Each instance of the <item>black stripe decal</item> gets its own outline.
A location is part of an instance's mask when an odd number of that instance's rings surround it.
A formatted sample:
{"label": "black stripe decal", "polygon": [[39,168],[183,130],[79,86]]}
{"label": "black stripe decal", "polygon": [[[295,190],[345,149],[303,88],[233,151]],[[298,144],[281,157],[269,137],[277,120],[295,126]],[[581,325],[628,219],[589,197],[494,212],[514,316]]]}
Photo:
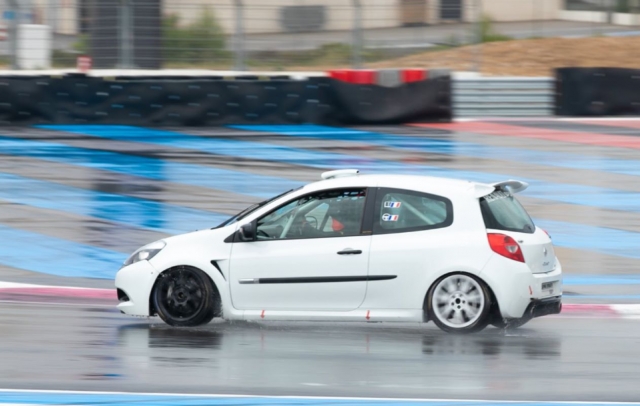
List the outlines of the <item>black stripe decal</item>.
{"label": "black stripe decal", "polygon": [[397,278],[397,275],[372,275],[370,276],[364,275],[362,276],[344,276],[322,277],[308,277],[286,278],[261,278],[253,283],[266,284],[289,284],[296,283],[294,284],[307,283],[328,283],[351,282],[359,282],[374,281],[391,280]]}

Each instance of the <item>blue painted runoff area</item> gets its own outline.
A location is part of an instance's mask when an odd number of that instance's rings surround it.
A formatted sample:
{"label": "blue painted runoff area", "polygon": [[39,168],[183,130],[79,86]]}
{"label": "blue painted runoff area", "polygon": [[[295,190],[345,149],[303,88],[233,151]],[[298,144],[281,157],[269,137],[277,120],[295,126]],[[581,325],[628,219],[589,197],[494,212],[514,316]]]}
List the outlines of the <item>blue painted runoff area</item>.
{"label": "blue painted runoff area", "polygon": [[[0,264],[15,268],[52,275],[71,277],[114,279],[117,271],[128,256],[125,254],[89,245],[78,243],[0,225]],[[0,393],[0,400],[4,395]]]}
{"label": "blue painted runoff area", "polygon": [[507,161],[525,162],[530,164],[584,170],[591,170],[636,176],[640,176],[640,160],[617,159],[601,156],[583,155],[561,152],[552,152],[510,147],[502,147],[473,143],[456,141],[451,139],[443,138],[397,135],[380,132],[372,132],[332,127],[313,125],[243,125],[230,127],[242,130],[306,138],[354,142],[417,152],[458,156]]}
{"label": "blue painted runoff area", "polygon": [[301,182],[282,178],[216,168],[208,166],[176,162],[160,159],[69,146],[63,144],[12,138],[0,136],[0,150],[3,154],[26,157],[141,177],[155,180],[166,181],[207,188],[264,198],[268,198],[295,187],[302,186]]}
{"label": "blue painted runoff area", "polygon": [[616,229],[564,222],[539,219],[535,219],[534,222],[537,226],[545,230],[551,235],[553,242],[556,246],[576,249],[629,258],[640,259],[640,233]]}
{"label": "blue painted runoff area", "polygon": [[174,234],[214,227],[231,216],[224,214],[209,212],[143,199],[115,194],[87,190],[46,181],[37,180],[6,173],[0,173],[0,199],[14,203],[97,218],[128,226]]}
{"label": "blue painted runoff area", "polygon": [[[211,227],[223,221],[227,215],[116,194],[89,190],[7,174],[0,173],[0,199],[15,203],[86,216],[128,226],[174,234]],[[90,149],[78,148],[62,144],[5,137],[0,137],[0,148],[3,153],[139,176],[156,180],[163,180],[265,198],[301,184],[289,179],[230,170]],[[226,139],[200,137],[174,132],[122,126],[54,126],[57,129],[112,139],[141,142],[178,148],[196,149],[219,155],[265,160],[322,168],[360,167],[365,172],[379,173],[386,172],[424,174],[458,177],[488,182],[504,179],[510,176],[464,171],[456,171],[320,151],[310,151],[265,143]],[[557,246],[596,252],[603,254],[640,260],[640,233],[536,218],[536,224],[548,231]],[[533,184],[528,192],[530,196],[571,203],[633,211],[640,211],[640,194],[602,188],[548,183],[536,180],[523,179]],[[617,285],[640,284],[636,279],[611,275],[604,279],[593,276],[567,276],[566,285]],[[69,268],[72,275],[90,277],[101,267],[97,266],[85,268]],[[72,242],[67,242],[69,252],[84,253]],[[29,245],[23,245],[19,253],[29,252]],[[50,237],[40,236],[37,240],[46,241]],[[59,239],[56,246],[63,246],[65,241]],[[16,266],[16,261],[5,265]],[[89,258],[101,258],[92,254]]]}
{"label": "blue painted runoff area", "polygon": [[565,285],[580,286],[617,285],[640,285],[640,275],[578,275],[564,274],[563,279]]}
{"label": "blue painted runoff area", "polygon": [[[378,405],[382,406],[403,405],[428,406],[473,406],[486,405],[519,406],[607,406],[622,403],[596,402],[557,402],[529,401],[525,402],[466,400],[422,400],[347,398],[304,397],[270,397],[248,396],[202,395],[187,395],[153,394],[74,392],[6,391],[0,393],[0,404],[77,405],[99,405],[104,406],[121,405],[168,406],[174,405],[191,406],[207,406],[214,405],[221,406],[274,405],[295,406],[355,406]],[[624,405],[635,406],[640,403],[624,403]]]}
{"label": "blue painted runoff area", "polygon": [[585,300],[586,301],[598,300],[607,301],[612,301],[609,303],[617,304],[621,304],[624,300],[635,301],[640,300],[640,295],[567,295],[565,291],[563,298],[571,300],[572,302]]}
{"label": "blue painted runoff area", "polygon": [[[69,125],[47,125],[40,128],[69,132],[123,141],[132,141],[150,144],[198,150],[213,154],[250,159],[261,160],[326,169],[358,168],[364,173],[389,173],[425,175],[447,177],[489,183],[512,178],[510,175],[483,172],[449,169],[433,166],[418,165],[367,158],[345,154],[307,150],[264,143],[244,141],[232,139],[209,138],[168,131],[125,126]],[[531,187],[523,193],[529,196],[571,204],[625,211],[640,212],[640,193],[604,188],[571,184],[563,184],[525,178],[519,179],[529,183]]]}

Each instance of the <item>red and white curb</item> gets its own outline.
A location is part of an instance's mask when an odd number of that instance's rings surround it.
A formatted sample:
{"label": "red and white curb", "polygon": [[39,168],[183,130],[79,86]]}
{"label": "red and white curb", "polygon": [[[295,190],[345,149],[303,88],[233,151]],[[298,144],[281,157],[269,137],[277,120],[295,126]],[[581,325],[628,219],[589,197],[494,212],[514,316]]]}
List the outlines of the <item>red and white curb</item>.
{"label": "red and white curb", "polygon": [[37,285],[20,283],[0,282],[0,299],[9,297],[15,299],[18,297],[58,298],[87,299],[106,300],[117,301],[116,289],[103,289],[76,287],[67,287],[55,286]]}
{"label": "red and white curb", "polygon": [[640,319],[640,304],[563,304],[562,312],[561,315],[570,316],[601,317]]}
{"label": "red and white curb", "polygon": [[[3,300],[26,301],[60,299],[79,299],[117,302],[117,295],[115,289],[105,289],[74,287],[51,286],[6,282],[0,282],[0,300]],[[640,304],[586,304],[564,303],[560,317],[564,316],[571,317],[598,317],[619,318],[640,319]]]}

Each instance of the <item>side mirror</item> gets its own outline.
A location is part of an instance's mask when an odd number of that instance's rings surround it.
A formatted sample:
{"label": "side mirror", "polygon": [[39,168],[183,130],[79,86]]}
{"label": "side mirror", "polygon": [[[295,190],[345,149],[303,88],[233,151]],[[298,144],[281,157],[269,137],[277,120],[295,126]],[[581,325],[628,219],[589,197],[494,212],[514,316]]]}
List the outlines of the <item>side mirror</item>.
{"label": "side mirror", "polygon": [[254,222],[250,222],[252,223],[244,224],[238,231],[238,236],[239,240],[244,242],[253,241],[256,239],[256,223]]}

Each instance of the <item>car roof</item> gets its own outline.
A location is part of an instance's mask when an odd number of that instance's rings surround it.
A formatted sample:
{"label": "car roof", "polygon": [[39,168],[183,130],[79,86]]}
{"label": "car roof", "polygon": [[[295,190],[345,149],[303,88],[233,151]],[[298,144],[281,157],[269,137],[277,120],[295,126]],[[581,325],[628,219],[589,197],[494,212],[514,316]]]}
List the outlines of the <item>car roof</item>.
{"label": "car roof", "polygon": [[474,182],[458,179],[438,177],[415,175],[383,174],[375,174],[359,175],[345,176],[323,180],[306,185],[303,189],[306,191],[312,191],[335,188],[348,187],[384,187],[404,189],[419,191],[447,196],[458,194],[474,195],[491,193],[496,188],[492,185]]}

